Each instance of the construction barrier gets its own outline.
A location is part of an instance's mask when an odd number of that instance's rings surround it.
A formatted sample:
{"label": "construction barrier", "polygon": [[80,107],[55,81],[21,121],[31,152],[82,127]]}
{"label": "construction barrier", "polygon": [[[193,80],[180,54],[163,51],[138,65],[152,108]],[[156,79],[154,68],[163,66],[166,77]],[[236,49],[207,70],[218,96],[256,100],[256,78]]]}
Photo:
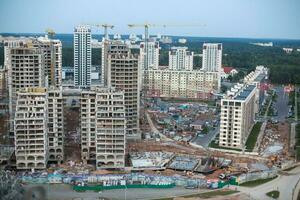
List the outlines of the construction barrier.
{"label": "construction barrier", "polygon": [[148,184],[144,184],[146,185],[138,184],[121,185],[105,186],[98,185],[94,186],[87,186],[89,185],[83,186],[76,186],[78,185],[73,186],[73,190],[80,192],[87,191],[99,191],[104,190],[121,189],[138,188],[146,188],[163,189],[167,189],[175,187],[175,184],[173,183],[169,184],[156,185]]}

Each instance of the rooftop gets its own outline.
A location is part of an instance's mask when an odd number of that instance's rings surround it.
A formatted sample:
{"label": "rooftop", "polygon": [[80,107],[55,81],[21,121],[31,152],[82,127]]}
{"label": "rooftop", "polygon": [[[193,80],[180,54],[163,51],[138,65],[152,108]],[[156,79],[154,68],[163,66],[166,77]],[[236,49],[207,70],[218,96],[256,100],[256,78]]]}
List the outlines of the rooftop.
{"label": "rooftop", "polygon": [[242,89],[241,90],[234,98],[236,100],[245,100],[249,95],[256,87],[255,85],[248,85],[246,86]]}

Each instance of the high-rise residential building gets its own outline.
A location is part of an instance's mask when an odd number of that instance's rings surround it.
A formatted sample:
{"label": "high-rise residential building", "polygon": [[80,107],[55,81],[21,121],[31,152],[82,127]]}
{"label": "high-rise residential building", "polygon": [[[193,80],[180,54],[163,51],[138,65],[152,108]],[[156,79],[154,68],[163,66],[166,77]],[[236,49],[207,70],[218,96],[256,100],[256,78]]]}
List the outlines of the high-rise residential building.
{"label": "high-rise residential building", "polygon": [[132,55],[128,46],[123,41],[117,40],[104,40],[102,50],[102,82],[105,87],[114,87],[124,91],[125,98],[126,118],[127,123],[126,134],[127,138],[140,138],[139,129],[139,109],[140,101],[139,103],[140,89],[141,80],[140,73],[140,69],[138,63],[138,58]]}
{"label": "high-rise residential building", "polygon": [[5,75],[5,70],[1,68],[0,69],[0,99],[4,98],[5,96],[6,91],[6,87],[5,80],[6,80]]}
{"label": "high-rise residential building", "polygon": [[45,88],[27,88],[18,92],[18,95],[16,109],[14,123],[15,151],[16,159],[16,163],[17,169],[45,169],[47,165],[48,159],[48,131],[47,100],[48,96]]}
{"label": "high-rise residential building", "polygon": [[109,168],[125,168],[125,146],[126,122],[124,100],[124,94],[122,91],[111,88],[103,88],[97,87],[90,90],[82,91],[80,100],[81,106],[81,152],[82,160],[86,162],[89,161],[96,161],[96,166],[98,169]]}
{"label": "high-rise residential building", "polygon": [[241,149],[245,148],[245,144],[248,137],[255,122],[254,120],[256,111],[255,108],[257,103],[256,100],[256,86],[253,84],[250,85],[246,84],[236,84],[231,90],[227,91],[227,93],[221,100],[221,116],[220,125],[219,144],[220,146]]}
{"label": "high-rise residential building", "polygon": [[205,43],[203,44],[202,63],[202,68],[204,71],[213,72],[219,72],[221,71],[222,63],[222,44],[220,43]]}
{"label": "high-rise residential building", "polygon": [[172,47],[170,52],[169,50],[169,69],[172,70],[193,70],[193,60],[194,52],[190,52],[187,47]]}
{"label": "high-rise residential building", "polygon": [[89,26],[85,25],[80,25],[74,28],[74,82],[75,86],[85,87],[89,87],[91,83],[91,50],[92,52],[91,45],[91,29]]}
{"label": "high-rise residential building", "polygon": [[[149,42],[151,41],[147,42],[148,48],[147,46],[148,51],[148,54],[147,54],[145,46],[145,42],[141,42],[140,45],[140,68],[141,70],[154,69],[158,69],[159,63],[159,51],[160,47],[159,46],[159,42]],[[147,59],[147,60],[144,59],[148,58]]]}
{"label": "high-rise residential building", "polygon": [[140,79],[139,74],[140,72],[138,62],[138,56],[135,56],[130,53],[126,54],[108,54],[108,72],[109,70],[108,85],[110,87],[114,87],[123,91],[124,91],[125,100],[126,118],[126,137],[129,139],[140,139],[139,126],[139,118],[140,96]]}
{"label": "high-rise residential building", "polygon": [[183,70],[172,70],[166,69],[164,70],[145,70],[145,82],[144,87],[149,88],[145,91],[147,96],[154,97],[179,98],[194,98],[207,99],[212,98],[214,93],[215,93],[219,90],[218,85],[218,72],[206,72],[202,70],[195,70],[191,71]]}
{"label": "high-rise residential building", "polygon": [[259,102],[256,104],[255,111],[258,112],[265,98],[265,93],[266,91],[269,87],[269,81],[268,79],[269,69],[263,66],[257,66],[255,70],[251,72],[243,78],[244,83],[248,84],[252,84],[256,85],[256,102]]}
{"label": "high-rise residential building", "polygon": [[48,161],[59,163],[63,163],[64,153],[64,140],[63,105],[62,90],[54,87],[52,87],[48,90],[43,87],[28,87],[20,90],[17,94],[17,99],[16,110],[14,118],[14,132],[17,166],[18,169],[29,169],[33,168],[38,169],[46,168]]}
{"label": "high-rise residential building", "polygon": [[63,115],[64,111],[63,107],[64,105],[62,93],[62,89],[58,88],[50,87],[48,91],[48,102],[47,106],[48,114],[48,141],[49,157],[49,161],[53,161],[58,163],[62,163],[64,158],[64,117]]}
{"label": "high-rise residential building", "polygon": [[9,95],[9,99],[10,125],[10,131],[13,132],[13,118],[15,109],[16,99],[16,95],[19,90],[23,88],[32,87],[45,87],[45,80],[44,65],[45,67],[44,59],[44,55],[42,49],[33,47],[26,44],[24,47],[15,47],[8,49],[10,50],[8,54],[9,56],[7,63],[8,63],[7,70],[7,80]]}
{"label": "high-rise residential building", "polygon": [[54,39],[49,39],[47,35],[44,37],[40,37],[32,41],[34,47],[41,48],[44,54],[45,67],[44,65],[45,78],[47,78],[47,85],[51,86],[60,87],[62,84],[62,44],[60,40]]}
{"label": "high-rise residential building", "polygon": [[112,40],[104,39],[102,42],[102,46],[101,67],[101,71],[102,69],[101,76],[101,84],[107,87],[110,81],[109,79],[110,77],[110,73],[108,65],[108,55],[114,55],[118,54],[127,55],[129,52],[130,51],[128,45],[126,45],[123,41],[119,40]]}

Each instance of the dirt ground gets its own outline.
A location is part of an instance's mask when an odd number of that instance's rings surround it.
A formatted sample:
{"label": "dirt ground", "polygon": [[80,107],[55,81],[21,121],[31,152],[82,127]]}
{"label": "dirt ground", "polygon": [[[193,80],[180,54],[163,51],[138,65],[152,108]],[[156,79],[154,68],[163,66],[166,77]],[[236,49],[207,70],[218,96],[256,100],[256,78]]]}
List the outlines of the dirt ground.
{"label": "dirt ground", "polygon": [[262,153],[264,151],[269,147],[273,145],[275,144],[273,143],[278,143],[283,145],[283,151],[278,155],[282,157],[286,157],[288,156],[289,146],[289,138],[290,128],[290,124],[286,122],[276,123],[278,124],[273,124],[270,122],[268,122],[266,127],[260,148],[260,152]]}
{"label": "dirt ground", "polygon": [[79,108],[65,108],[64,114],[65,126],[65,158],[66,162],[67,160],[80,161],[81,159],[80,139],[79,130]]}
{"label": "dirt ground", "polygon": [[9,128],[8,125],[9,116],[7,114],[3,115],[1,113],[0,118],[0,144],[9,144],[8,131],[9,131],[8,128]]}

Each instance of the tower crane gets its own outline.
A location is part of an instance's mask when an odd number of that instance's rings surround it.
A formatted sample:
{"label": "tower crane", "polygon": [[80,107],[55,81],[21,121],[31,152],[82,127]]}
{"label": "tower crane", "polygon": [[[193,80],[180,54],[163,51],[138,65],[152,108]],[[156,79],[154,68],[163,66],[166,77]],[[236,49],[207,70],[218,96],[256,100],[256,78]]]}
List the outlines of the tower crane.
{"label": "tower crane", "polygon": [[[143,27],[145,32],[145,36],[144,40],[145,44],[144,53],[144,68],[147,69],[148,69],[148,53],[149,55],[148,48],[149,32],[149,28],[152,27],[158,27],[162,28],[171,27],[202,27],[207,25],[193,24],[157,24],[145,23],[143,24],[128,24],[128,27],[131,28],[136,28]],[[142,94],[146,95],[144,94],[147,93],[150,88],[148,88],[147,84],[144,84],[145,93]],[[143,81],[145,80],[143,76],[148,76],[148,73],[146,73],[142,75],[142,76],[144,80]],[[143,69],[142,72],[144,72]]]}
{"label": "tower crane", "polygon": [[171,27],[203,27],[207,25],[203,24],[155,24],[146,23],[142,24],[128,24],[129,29],[130,28],[133,28],[144,27],[145,35],[144,41],[145,43],[145,59],[144,63],[146,68],[148,68],[148,48],[149,32],[149,28],[152,27],[158,27],[162,28]]}
{"label": "tower crane", "polygon": [[91,24],[93,25],[90,25],[98,28],[102,28],[100,27],[104,28],[104,36],[105,40],[108,40],[108,28],[113,29],[114,27],[114,25],[108,24]]}

